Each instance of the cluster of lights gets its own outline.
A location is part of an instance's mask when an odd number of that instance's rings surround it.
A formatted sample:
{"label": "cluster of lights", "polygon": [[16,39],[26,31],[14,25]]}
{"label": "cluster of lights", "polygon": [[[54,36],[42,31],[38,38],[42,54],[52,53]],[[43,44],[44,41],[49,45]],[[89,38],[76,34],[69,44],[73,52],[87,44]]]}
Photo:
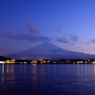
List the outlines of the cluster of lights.
{"label": "cluster of lights", "polygon": [[4,61],[0,61],[0,63],[4,63]]}
{"label": "cluster of lights", "polygon": [[[36,63],[40,64],[38,63],[43,64],[48,63],[52,63],[56,64],[57,62],[58,61],[50,61],[47,59],[43,59],[39,60],[39,61],[35,59],[29,62],[27,59],[27,61],[21,60],[23,61],[18,62],[14,59],[9,60],[11,59],[9,59],[5,61],[0,61],[0,63],[17,63],[24,64],[22,63],[26,64],[29,63],[34,64],[38,64]],[[95,64],[95,60],[92,60],[94,61],[87,59],[89,60],[85,59],[87,60],[78,60],[80,61],[76,60],[77,61],[72,60],[68,60],[64,61],[66,60],[60,61],[58,63],[63,63],[61,64],[68,63],[76,64],[77,62],[77,64],[84,63],[88,63]]]}
{"label": "cluster of lights", "polygon": [[32,60],[31,63],[33,64],[37,64],[37,60]]}
{"label": "cluster of lights", "polygon": [[5,61],[0,61],[0,63],[15,63],[15,59],[11,59],[10,61],[9,59]]}

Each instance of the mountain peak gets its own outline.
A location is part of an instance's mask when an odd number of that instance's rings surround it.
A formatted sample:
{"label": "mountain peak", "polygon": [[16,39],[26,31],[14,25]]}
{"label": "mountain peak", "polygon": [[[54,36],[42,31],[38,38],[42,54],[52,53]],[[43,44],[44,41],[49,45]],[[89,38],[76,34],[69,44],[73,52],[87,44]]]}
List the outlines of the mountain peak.
{"label": "mountain peak", "polygon": [[77,52],[69,51],[61,48],[55,45],[50,42],[44,42],[39,45],[31,49],[27,50],[14,54],[7,56],[9,57],[17,59],[23,59],[21,58],[28,59],[50,59],[54,60],[59,59],[71,59],[82,58],[86,58],[90,56],[79,52]]}
{"label": "mountain peak", "polygon": [[53,44],[54,43],[48,42],[47,41],[42,43],[38,46],[47,47],[51,47],[49,48],[57,47],[59,47]]}
{"label": "mountain peak", "polygon": [[51,42],[47,41],[44,42],[40,44],[47,45],[51,45],[52,44],[53,45]]}
{"label": "mountain peak", "polygon": [[[44,42],[39,45],[27,51],[31,51],[36,53],[39,52],[42,54],[43,53],[47,53],[60,52],[61,51],[62,53],[63,49],[57,46],[50,42]],[[66,51],[65,49],[64,51]]]}

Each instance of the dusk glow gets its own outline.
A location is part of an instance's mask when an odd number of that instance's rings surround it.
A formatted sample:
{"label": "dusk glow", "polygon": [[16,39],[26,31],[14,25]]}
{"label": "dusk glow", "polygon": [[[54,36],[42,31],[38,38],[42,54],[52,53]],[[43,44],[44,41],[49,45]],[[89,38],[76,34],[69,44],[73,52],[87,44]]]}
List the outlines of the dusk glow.
{"label": "dusk glow", "polygon": [[0,0],[0,95],[95,95],[95,0]]}
{"label": "dusk glow", "polygon": [[10,54],[16,53],[20,51],[26,50],[38,45],[43,42],[46,41],[48,41],[64,49],[72,51],[76,51],[85,53],[94,54],[95,54],[95,0],[23,0],[0,0],[0,44],[1,42],[0,49],[0,54],[4,56]]}

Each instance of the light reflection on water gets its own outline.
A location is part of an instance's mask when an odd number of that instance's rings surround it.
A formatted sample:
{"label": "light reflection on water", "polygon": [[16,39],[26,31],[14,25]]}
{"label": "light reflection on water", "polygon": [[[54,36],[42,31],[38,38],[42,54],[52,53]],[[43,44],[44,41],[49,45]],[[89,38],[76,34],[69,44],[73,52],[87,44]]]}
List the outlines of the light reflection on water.
{"label": "light reflection on water", "polygon": [[18,95],[20,94],[27,95],[28,92],[28,95],[35,95],[39,94],[44,95],[63,95],[61,94],[68,95],[77,95],[75,94],[82,95],[95,95],[95,89],[94,91],[95,85],[95,64],[37,64],[39,65],[31,64],[0,64],[0,95],[10,95],[11,92],[11,95]]}

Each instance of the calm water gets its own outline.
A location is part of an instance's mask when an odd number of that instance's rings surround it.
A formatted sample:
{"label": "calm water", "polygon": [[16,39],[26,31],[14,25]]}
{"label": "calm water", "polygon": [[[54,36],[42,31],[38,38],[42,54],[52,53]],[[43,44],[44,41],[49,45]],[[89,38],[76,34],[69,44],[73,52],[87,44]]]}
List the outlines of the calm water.
{"label": "calm water", "polygon": [[0,64],[0,95],[95,95],[95,65],[93,64],[41,64],[37,65],[29,64]]}

